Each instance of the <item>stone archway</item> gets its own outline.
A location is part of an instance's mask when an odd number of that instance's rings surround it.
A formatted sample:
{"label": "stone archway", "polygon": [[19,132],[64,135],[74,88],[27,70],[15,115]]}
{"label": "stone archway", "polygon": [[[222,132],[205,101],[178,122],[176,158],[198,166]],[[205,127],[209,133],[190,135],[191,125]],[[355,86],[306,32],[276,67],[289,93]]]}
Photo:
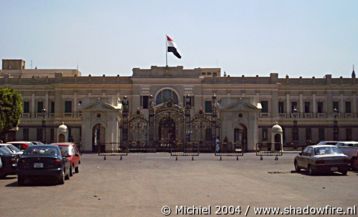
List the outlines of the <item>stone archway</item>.
{"label": "stone archway", "polygon": [[105,128],[104,126],[100,124],[97,124],[93,126],[92,131],[92,152],[104,152],[105,150]]}
{"label": "stone archway", "polygon": [[59,134],[58,138],[58,142],[65,142],[65,135],[61,133],[62,134]]}
{"label": "stone archway", "polygon": [[[244,124],[240,123],[238,128],[235,128],[234,131],[234,142],[235,146],[239,146],[244,151],[246,151],[248,147],[247,146],[247,128]],[[231,147],[234,148],[236,147]]]}
{"label": "stone archway", "polygon": [[176,139],[176,125],[175,121],[172,118],[168,117],[164,117],[166,118],[162,118],[159,122],[158,131],[158,137],[161,144],[173,144]]}

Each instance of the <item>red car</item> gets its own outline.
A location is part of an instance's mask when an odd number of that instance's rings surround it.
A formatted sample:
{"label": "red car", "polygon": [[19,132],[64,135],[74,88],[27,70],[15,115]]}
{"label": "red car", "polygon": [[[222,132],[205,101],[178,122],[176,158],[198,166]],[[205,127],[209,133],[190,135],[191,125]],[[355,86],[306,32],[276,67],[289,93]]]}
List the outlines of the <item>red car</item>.
{"label": "red car", "polygon": [[53,143],[50,145],[56,145],[60,148],[62,153],[66,156],[68,156],[67,158],[69,161],[71,165],[70,170],[70,174],[72,177],[73,173],[73,172],[78,173],[79,173],[79,165],[81,162],[80,153],[76,145],[76,144],[68,142],[65,142],[61,143]]}

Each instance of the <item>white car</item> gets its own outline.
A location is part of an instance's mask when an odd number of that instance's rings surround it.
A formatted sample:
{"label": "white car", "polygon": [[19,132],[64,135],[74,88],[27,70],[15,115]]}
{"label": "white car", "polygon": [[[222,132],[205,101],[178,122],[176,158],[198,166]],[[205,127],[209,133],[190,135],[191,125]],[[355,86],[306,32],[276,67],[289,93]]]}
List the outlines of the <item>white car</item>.
{"label": "white car", "polygon": [[356,141],[341,141],[343,142],[338,142],[336,145],[341,151],[351,159],[354,159],[352,158],[357,157],[358,151],[358,142]]}
{"label": "white car", "polygon": [[22,151],[15,146],[11,144],[5,143],[1,144],[3,143],[0,143],[0,147],[6,147],[14,154],[18,155],[22,155],[23,153],[23,151]]}
{"label": "white car", "polygon": [[307,146],[299,155],[295,157],[294,164],[295,169],[298,173],[302,169],[307,170],[308,174],[312,175],[319,172],[339,172],[346,176],[348,169],[349,159],[340,149],[333,145],[315,145],[311,146]]}

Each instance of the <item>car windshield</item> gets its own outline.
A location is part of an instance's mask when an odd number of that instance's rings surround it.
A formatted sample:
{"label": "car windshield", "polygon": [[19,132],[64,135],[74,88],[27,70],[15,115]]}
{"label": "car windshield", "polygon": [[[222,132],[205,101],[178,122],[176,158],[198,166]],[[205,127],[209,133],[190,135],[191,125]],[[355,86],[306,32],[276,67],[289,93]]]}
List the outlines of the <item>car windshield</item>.
{"label": "car windshield", "polygon": [[0,149],[0,155],[7,155],[12,154],[10,150],[11,149],[9,149],[6,147],[1,146]]}
{"label": "car windshield", "polygon": [[52,147],[46,146],[42,147],[36,146],[32,146],[30,147],[24,151],[23,155],[28,156],[56,156],[56,157],[60,155],[59,151],[57,147]]}
{"label": "car windshield", "polygon": [[342,153],[341,150],[340,150],[336,147],[318,147],[314,149],[314,150],[315,155],[320,155],[333,154]]}
{"label": "car windshield", "polygon": [[15,152],[20,152],[22,151],[15,146],[11,144],[7,145],[6,147]]}
{"label": "car windshield", "polygon": [[59,145],[60,150],[61,148],[61,153],[65,154],[63,155],[68,155],[66,154],[70,155],[74,155],[74,152],[72,147],[71,146],[67,146]]}

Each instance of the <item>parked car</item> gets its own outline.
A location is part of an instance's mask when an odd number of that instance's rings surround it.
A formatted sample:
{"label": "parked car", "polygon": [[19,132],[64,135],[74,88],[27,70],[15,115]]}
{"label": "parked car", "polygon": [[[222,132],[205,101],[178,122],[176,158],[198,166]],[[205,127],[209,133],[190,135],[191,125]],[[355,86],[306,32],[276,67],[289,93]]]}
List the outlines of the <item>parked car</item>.
{"label": "parked car", "polygon": [[317,172],[339,172],[346,176],[348,170],[349,164],[349,159],[346,155],[342,153],[342,151],[333,145],[314,145],[312,146],[307,146],[299,155],[295,157],[294,162],[295,169],[298,173],[301,169],[305,169],[311,176]]}
{"label": "parked car", "polygon": [[43,145],[45,144],[40,141],[30,141],[35,145]]}
{"label": "parked car", "polygon": [[335,145],[340,141],[321,141],[316,145]]}
{"label": "parked car", "polygon": [[17,155],[21,155],[23,152],[15,146],[11,144],[4,143],[0,143],[0,147],[7,147],[12,153]]}
{"label": "parked car", "polygon": [[29,141],[11,141],[6,143],[11,144],[15,146],[22,151],[28,148],[29,147],[34,145],[35,144]]}
{"label": "parked car", "polygon": [[70,174],[72,177],[73,172],[78,173],[79,173],[79,165],[81,162],[80,152],[79,151],[75,143],[65,142],[61,143],[52,143],[52,145],[58,145],[60,148],[62,153],[67,156],[67,158],[70,162],[71,163]]}
{"label": "parked car", "polygon": [[17,172],[18,176],[18,185],[23,185],[26,179],[33,177],[53,177],[57,180],[58,184],[64,184],[65,180],[70,178],[70,163],[67,159],[67,157],[62,155],[59,147],[52,145],[40,145],[38,146],[31,146],[25,150],[23,154],[20,158],[18,162],[18,168]]}
{"label": "parked car", "polygon": [[353,157],[351,165],[352,167],[352,169],[357,170],[358,170],[358,152],[357,155],[354,157]]}
{"label": "parked car", "polygon": [[351,161],[352,165],[353,163],[353,158],[357,157],[358,151],[358,142],[354,141],[341,141],[343,142],[338,142],[336,145],[344,154],[348,156]]}
{"label": "parked car", "polygon": [[8,175],[15,175],[16,173],[16,171],[18,156],[12,153],[11,150],[6,147],[2,146],[0,148],[0,178],[4,178]]}

